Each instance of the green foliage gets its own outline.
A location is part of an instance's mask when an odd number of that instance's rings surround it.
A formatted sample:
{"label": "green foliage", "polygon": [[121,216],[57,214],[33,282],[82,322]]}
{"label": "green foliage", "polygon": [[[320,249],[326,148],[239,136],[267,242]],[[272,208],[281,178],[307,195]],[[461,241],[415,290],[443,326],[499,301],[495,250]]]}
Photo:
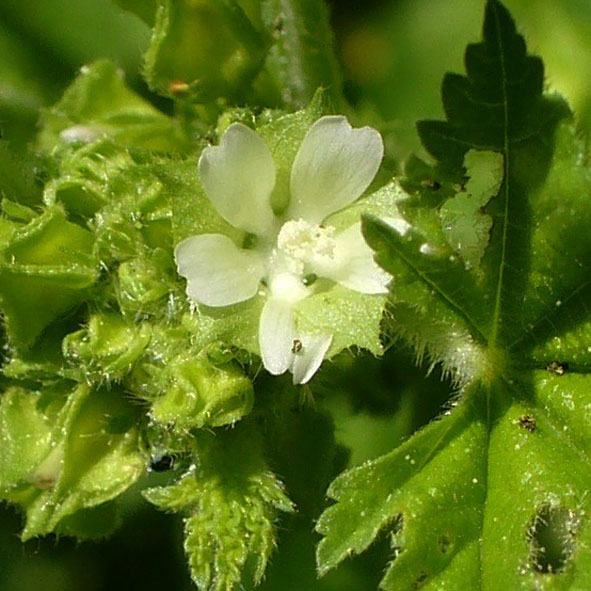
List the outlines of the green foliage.
{"label": "green foliage", "polygon": [[80,75],[66,91],[60,101],[54,106],[43,113],[43,130],[39,137],[40,148],[49,151],[61,142],[71,143],[75,142],[88,143],[104,137],[111,138],[126,146],[131,145],[153,150],[170,151],[178,147],[180,139],[176,138],[174,122],[128,88],[123,79],[123,74],[111,61],[99,61],[82,68]]}
{"label": "green foliage", "polygon": [[[88,288],[96,281],[98,273],[97,265],[92,252],[92,238],[89,232],[67,221],[63,210],[57,207],[49,209],[28,224],[16,229],[1,252],[0,273],[0,297],[9,335],[15,346],[29,346],[44,328],[59,316],[71,310],[85,298]],[[39,306],[39,293],[44,293],[45,305]]]}
{"label": "green foliage", "polygon": [[200,589],[216,589],[228,591],[240,584],[244,576],[242,572],[246,568],[246,577],[257,583],[261,580],[274,545],[274,520],[277,511],[292,512],[294,507],[285,494],[281,484],[269,471],[263,459],[260,437],[252,425],[245,424],[215,437],[204,432],[195,439],[196,465],[175,485],[148,489],[144,494],[148,500],[163,510],[185,513],[185,547],[193,579]]}
{"label": "green foliage", "polygon": [[153,88],[170,96],[191,94],[197,102],[204,102],[220,96],[233,97],[245,88],[258,72],[262,64],[266,49],[265,37],[255,26],[239,2],[233,0],[194,2],[187,0],[162,0],[157,2],[157,9],[151,44],[146,56],[146,79]]}
{"label": "green foliage", "polygon": [[463,260],[467,269],[478,265],[488,244],[490,230],[492,226],[492,218],[480,211],[486,206],[490,199],[498,194],[503,178],[503,158],[501,154],[495,152],[473,151],[467,152],[464,161],[464,165],[468,179],[463,191],[446,201],[439,210],[440,219],[449,244]]}
{"label": "green foliage", "polygon": [[[567,108],[560,99],[543,94],[543,68],[540,59],[526,55],[525,46],[505,8],[495,0],[487,3],[482,43],[468,46],[466,56],[467,77],[447,74],[443,82],[443,100],[448,120],[420,122],[419,132],[426,149],[438,160],[433,168],[414,160],[407,170],[410,197],[399,206],[410,225],[408,240],[374,217],[365,221],[366,238],[378,253],[378,261],[397,278],[392,294],[391,333],[405,339],[453,374],[460,387],[458,396],[441,418],[427,426],[394,451],[336,478],[328,492],[337,502],[320,519],[316,528],[325,536],[318,549],[319,572],[326,572],[347,556],[364,551],[381,530],[389,535],[394,558],[381,582],[382,589],[441,588],[571,589],[589,586],[589,530],[583,518],[589,510],[587,449],[590,435],[585,409],[589,403],[587,291],[591,249],[582,229],[588,226],[590,213],[586,197],[590,176],[582,147],[572,129]],[[466,207],[475,196],[473,186],[467,185],[460,205],[456,193],[474,150],[498,153],[504,160],[503,184],[490,166],[472,173],[481,185],[477,207]],[[452,234],[472,228],[476,234],[468,252]]]}
{"label": "green foliage", "polygon": [[[194,584],[204,591],[232,591],[243,588],[365,591],[374,587],[385,563],[383,590],[442,589],[586,589],[591,587],[590,471],[591,337],[589,268],[591,261],[588,155],[564,100],[545,91],[543,61],[529,55],[508,11],[496,0],[487,0],[482,42],[467,46],[466,75],[446,74],[441,88],[446,121],[420,121],[417,130],[431,163],[412,156],[400,181],[389,174],[401,149],[386,132],[386,164],[366,196],[326,220],[338,233],[359,221],[380,265],[393,276],[389,296],[359,294],[320,277],[314,294],[297,304],[297,331],[334,335],[324,366],[310,385],[299,387],[261,371],[258,331],[265,290],[243,303],[216,309],[189,302],[173,255],[179,242],[196,234],[221,233],[245,249],[257,238],[225,222],[207,197],[198,174],[199,153],[237,121],[254,129],[270,149],[277,173],[270,203],[279,223],[289,206],[292,163],[311,124],[326,114],[345,111],[358,124],[371,107],[352,112],[344,102],[327,7],[322,0],[115,0],[128,14],[129,34],[111,49],[126,64],[131,46],[145,44],[144,85],[125,82],[122,70],[95,47],[98,37],[85,49],[67,11],[63,36],[46,15],[60,10],[35,0],[30,9],[11,0],[0,10],[0,47],[15,58],[1,65],[0,112],[17,149],[0,142],[0,499],[20,507],[24,515],[23,540],[50,534],[99,539],[111,533],[143,498],[164,512],[180,514],[184,527],[184,549]],[[54,106],[47,107],[68,71],[42,72],[54,54],[38,59],[32,38],[39,30],[73,69],[88,60]],[[402,349],[389,351],[401,342],[436,376],[421,382]],[[317,548],[318,583],[312,580],[313,525],[323,537]],[[449,387],[434,382],[443,373],[455,391],[440,411]],[[276,545],[282,552],[264,578]],[[33,140],[33,124],[41,108],[40,129]],[[391,126],[375,119],[372,124],[390,132]],[[326,488],[334,504],[324,506]]]}
{"label": "green foliage", "polygon": [[[133,427],[134,417],[119,390],[92,391],[82,384],[70,393],[54,389],[34,392],[16,388],[4,392],[0,406],[2,433],[1,459],[2,473],[0,488],[5,499],[21,504],[26,513],[27,520],[22,536],[23,540],[42,534],[64,531],[69,534],[87,537],[103,536],[113,529],[115,514],[108,511],[112,519],[96,525],[80,517],[79,526],[70,518],[82,510],[98,507],[117,496],[137,480],[144,470],[144,462],[137,448],[137,430]],[[126,428],[122,431],[112,428],[119,415],[131,415]],[[27,455],[22,457],[23,449],[27,449]]]}

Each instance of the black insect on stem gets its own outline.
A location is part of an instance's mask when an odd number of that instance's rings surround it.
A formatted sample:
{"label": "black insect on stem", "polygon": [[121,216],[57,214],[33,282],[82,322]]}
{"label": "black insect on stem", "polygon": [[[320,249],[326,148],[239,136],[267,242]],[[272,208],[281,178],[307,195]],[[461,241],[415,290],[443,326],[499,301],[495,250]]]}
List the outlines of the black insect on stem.
{"label": "black insect on stem", "polygon": [[156,472],[162,472],[170,470],[174,467],[175,459],[173,455],[169,454],[163,454],[158,456],[154,456],[151,460],[149,467],[151,471]]}

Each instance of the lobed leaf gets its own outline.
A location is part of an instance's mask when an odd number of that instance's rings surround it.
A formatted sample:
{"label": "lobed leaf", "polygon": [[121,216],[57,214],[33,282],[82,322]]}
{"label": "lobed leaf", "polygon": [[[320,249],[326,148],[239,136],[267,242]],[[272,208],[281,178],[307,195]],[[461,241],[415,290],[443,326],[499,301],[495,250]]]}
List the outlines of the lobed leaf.
{"label": "lobed leaf", "polygon": [[[466,54],[467,77],[447,74],[442,89],[447,122],[421,122],[418,129],[425,146],[438,161],[433,167],[413,160],[406,186],[415,191],[398,206],[411,227],[404,236],[379,219],[367,218],[363,227],[369,243],[376,249],[378,262],[396,278],[391,293],[392,319],[388,330],[452,372],[460,388],[456,402],[439,418],[387,455],[340,475],[332,484],[328,494],[338,502],[326,510],[316,526],[325,537],[318,548],[318,568],[322,574],[350,555],[364,551],[382,530],[390,537],[393,557],[380,586],[387,590],[459,588],[474,589],[581,589],[589,586],[589,529],[586,517],[591,507],[588,497],[591,383],[589,373],[588,269],[591,262],[591,243],[585,230],[591,213],[588,197],[591,186],[586,155],[572,128],[566,106],[559,98],[543,94],[543,62],[526,54],[525,45],[506,9],[496,0],[487,1],[482,43],[469,45]],[[464,208],[454,212],[456,228],[479,222],[473,216],[488,216],[492,223],[490,238],[481,231],[476,254],[467,253],[446,234],[450,202],[462,188],[466,160],[473,150],[498,153],[503,159],[502,185],[487,168],[472,168],[469,182],[480,184],[480,211]]]}

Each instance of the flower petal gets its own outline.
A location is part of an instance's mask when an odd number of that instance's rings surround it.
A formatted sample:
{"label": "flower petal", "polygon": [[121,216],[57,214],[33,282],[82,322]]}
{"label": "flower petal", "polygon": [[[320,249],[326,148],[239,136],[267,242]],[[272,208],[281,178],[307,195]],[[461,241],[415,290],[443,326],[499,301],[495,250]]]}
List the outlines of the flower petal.
{"label": "flower petal", "polygon": [[249,299],[257,293],[260,280],[264,274],[264,261],[259,253],[238,248],[229,237],[219,234],[203,234],[188,238],[180,243],[175,250],[175,258],[179,274],[187,279],[187,294],[194,301],[205,305],[217,307],[230,305]]}
{"label": "flower petal", "polygon": [[319,119],[311,128],[304,139],[293,164],[290,181],[291,199],[289,207],[289,216],[292,220],[301,218],[311,223],[320,223],[329,215],[343,208],[357,199],[365,190],[374,178],[383,157],[383,143],[380,135],[376,130],[369,127],[353,129],[343,116],[330,116]]}
{"label": "flower petal", "polygon": [[290,369],[293,375],[293,384],[305,384],[310,380],[319,368],[323,361],[324,357],[332,342],[332,335],[301,335],[298,340],[301,345],[299,351],[293,353],[292,363]]}
{"label": "flower petal", "polygon": [[233,226],[259,235],[268,233],[274,224],[274,215],[271,208],[270,196],[275,184],[275,167],[272,156],[267,146],[258,134],[243,124],[235,123],[230,125],[222,137],[219,146],[210,146],[204,149],[199,162],[199,174],[208,197],[220,215]]}
{"label": "flower petal", "polygon": [[336,243],[334,257],[322,257],[313,261],[312,267],[315,273],[319,276],[331,279],[347,288],[361,293],[374,294],[388,293],[388,285],[393,278],[376,264],[374,260],[374,252],[367,244],[362,234],[361,223],[356,223],[339,234],[335,239]]}
{"label": "flower petal", "polygon": [[293,356],[292,350],[296,336],[293,304],[282,299],[270,297],[264,305],[259,322],[259,344],[264,367],[273,375],[280,375],[290,368]]}

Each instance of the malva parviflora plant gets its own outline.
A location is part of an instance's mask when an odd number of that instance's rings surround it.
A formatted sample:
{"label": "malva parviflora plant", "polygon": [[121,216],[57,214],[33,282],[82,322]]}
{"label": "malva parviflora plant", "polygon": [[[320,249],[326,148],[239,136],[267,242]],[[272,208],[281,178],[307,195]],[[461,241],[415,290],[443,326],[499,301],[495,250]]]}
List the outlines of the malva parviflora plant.
{"label": "malva parviflora plant", "polygon": [[[326,10],[321,1],[157,0],[152,3],[120,2],[153,26],[143,74],[152,92],[168,99],[166,113],[128,87],[116,65],[104,59],[84,66],[57,104],[42,111],[39,130],[25,157],[0,144],[0,305],[4,351],[0,384],[0,497],[24,513],[23,541],[48,534],[84,539],[105,537],[118,526],[121,495],[141,495],[159,509],[183,515],[185,552],[194,584],[204,591],[229,591],[262,582],[280,529],[303,510],[318,534],[317,572],[323,575],[385,534],[391,552],[379,587],[389,591],[460,589],[591,589],[591,242],[591,175],[587,152],[566,101],[545,90],[543,61],[530,55],[506,8],[496,0],[486,2],[482,41],[466,47],[466,75],[446,74],[441,88],[446,120],[418,122],[418,133],[429,159],[411,158],[396,177],[377,122],[369,124],[344,101]],[[329,483],[325,506],[310,509],[298,492],[319,486],[313,470],[294,481],[290,464],[317,434],[293,420],[293,409],[319,391],[330,394],[347,362],[410,346],[418,360],[441,370],[455,390],[440,414],[385,455],[344,471]],[[341,468],[332,442],[328,480]],[[398,396],[394,383],[386,395]]]}

